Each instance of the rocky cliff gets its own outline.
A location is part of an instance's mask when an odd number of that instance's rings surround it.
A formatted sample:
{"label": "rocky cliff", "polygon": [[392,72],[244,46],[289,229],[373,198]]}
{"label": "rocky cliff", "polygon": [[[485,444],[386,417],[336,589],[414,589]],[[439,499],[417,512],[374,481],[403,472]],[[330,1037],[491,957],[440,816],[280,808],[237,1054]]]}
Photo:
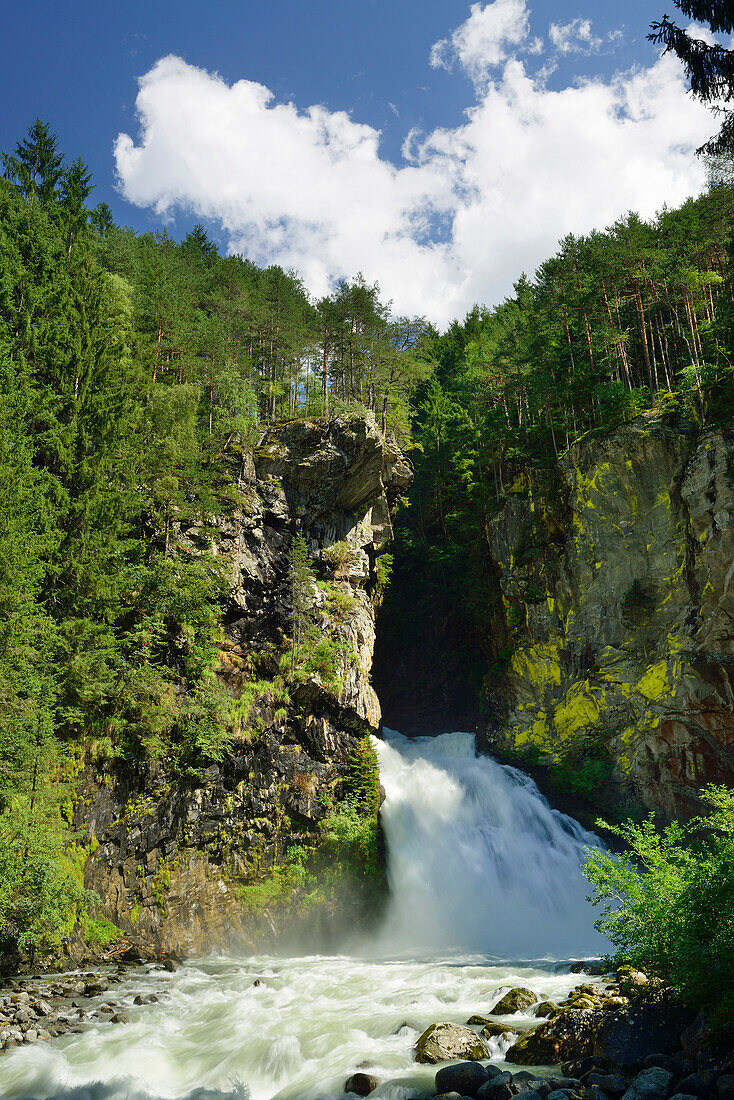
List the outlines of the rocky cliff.
{"label": "rocky cliff", "polygon": [[656,410],[606,435],[588,436],[575,444],[547,476],[520,475],[500,513],[489,522],[486,535],[505,614],[493,625],[499,654],[488,685],[502,698],[501,715],[490,741],[512,759],[544,768],[597,807],[615,813],[654,808],[666,819],[693,814],[699,807],[697,792],[705,784],[734,782],[734,433],[686,429],[675,417]]}
{"label": "rocky cliff", "polygon": [[[203,528],[177,531],[178,546],[193,555],[209,549],[224,562],[229,580],[219,674],[241,711],[240,731],[221,760],[200,773],[175,774],[166,762],[139,764],[87,762],[81,774],[75,824],[81,832],[80,853],[88,852],[84,882],[100,896],[102,913],[132,941],[162,951],[194,952],[286,934],[294,925],[293,907],[279,905],[279,894],[295,899],[318,890],[318,872],[302,860],[319,849],[324,820],[344,796],[352,756],[361,736],[379,727],[380,707],[369,680],[375,632],[373,602],[377,558],[391,537],[391,507],[411,478],[400,452],[368,419],[296,420],[268,430],[252,453],[243,454],[233,475],[237,503]],[[314,615],[330,661],[328,669],[315,662],[296,682],[285,684],[282,670],[291,632],[290,552],[296,533],[305,538],[316,580],[311,593]],[[364,897],[345,883],[343,897],[322,898],[321,914],[327,922],[337,908],[357,919]],[[311,913],[312,931],[320,923]]]}

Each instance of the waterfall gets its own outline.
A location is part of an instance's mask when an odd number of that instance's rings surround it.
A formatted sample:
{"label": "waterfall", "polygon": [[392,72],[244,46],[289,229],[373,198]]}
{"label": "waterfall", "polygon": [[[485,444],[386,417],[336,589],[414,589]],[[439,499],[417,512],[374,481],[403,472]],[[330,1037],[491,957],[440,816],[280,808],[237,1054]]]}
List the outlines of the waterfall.
{"label": "waterfall", "polygon": [[516,769],[477,754],[473,734],[449,733],[435,737],[409,738],[385,729],[385,741],[375,741],[386,797],[381,814],[387,847],[390,902],[378,949],[413,954],[476,952],[504,958],[552,958],[598,954],[606,943],[593,928],[593,910],[587,899],[590,888],[581,871],[587,846],[599,844],[598,839],[570,818],[551,808],[530,777]]}

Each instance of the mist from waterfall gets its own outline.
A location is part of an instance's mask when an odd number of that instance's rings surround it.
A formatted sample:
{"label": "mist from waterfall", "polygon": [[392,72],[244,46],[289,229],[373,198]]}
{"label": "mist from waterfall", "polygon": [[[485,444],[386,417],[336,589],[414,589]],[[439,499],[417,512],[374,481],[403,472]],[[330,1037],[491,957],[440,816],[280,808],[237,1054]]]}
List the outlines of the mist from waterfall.
{"label": "mist from waterfall", "polygon": [[384,741],[376,741],[382,780],[387,796],[381,813],[387,848],[390,898],[386,920],[376,946],[378,951],[411,954],[482,952],[500,958],[564,958],[598,954],[606,943],[593,927],[594,913],[587,898],[590,888],[581,871],[587,847],[600,842],[574,820],[552,808],[529,776],[477,753],[473,734],[449,733],[434,737],[409,738],[387,729]]}

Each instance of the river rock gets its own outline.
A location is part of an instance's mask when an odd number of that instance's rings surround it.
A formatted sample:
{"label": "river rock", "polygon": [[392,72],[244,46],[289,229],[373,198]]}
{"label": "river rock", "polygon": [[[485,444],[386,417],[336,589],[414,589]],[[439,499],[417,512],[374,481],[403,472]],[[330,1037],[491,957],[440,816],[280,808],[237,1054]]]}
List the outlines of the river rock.
{"label": "river rock", "polygon": [[707,1096],[709,1092],[700,1076],[696,1072],[689,1075],[678,1083],[677,1088],[680,1093],[698,1097],[702,1100]]}
{"label": "river rock", "polygon": [[500,1015],[508,1015],[523,1012],[539,1000],[538,996],[531,990],[524,987],[516,987],[511,990],[501,998],[497,1004],[492,1009],[493,1014]]}
{"label": "river rock", "polygon": [[606,1095],[613,1098],[622,1096],[627,1090],[629,1082],[623,1078],[617,1075],[592,1072],[585,1081],[590,1086],[594,1085],[599,1087]]}
{"label": "river rock", "polygon": [[599,1022],[596,1012],[561,1009],[552,1019],[523,1033],[514,1045],[506,1051],[506,1061],[524,1065],[545,1065],[558,1063],[562,1060],[574,1060],[594,1055],[594,1041]]}
{"label": "river rock", "polygon": [[550,1088],[555,1091],[573,1092],[582,1088],[582,1083],[578,1078],[567,1076],[552,1075],[546,1078]]}
{"label": "river rock", "polygon": [[558,1008],[553,1002],[547,1001],[542,1001],[532,1009],[531,1014],[536,1017],[541,1018],[549,1018]]}
{"label": "river rock", "polygon": [[463,1096],[475,1098],[479,1090],[489,1079],[487,1070],[476,1061],[467,1061],[443,1067],[435,1074],[435,1093],[458,1092]]}
{"label": "river rock", "polygon": [[602,1014],[596,1036],[594,1052],[613,1061],[620,1066],[633,1066],[642,1063],[649,1055],[673,1055],[680,1051],[682,1030],[690,1023],[694,1015],[669,993],[655,993],[651,996],[638,997],[626,1006]]}
{"label": "river rock", "polygon": [[649,984],[649,979],[643,972],[635,969],[630,966],[619,967],[616,973],[617,983],[621,993],[625,996],[634,995]]}
{"label": "river rock", "polygon": [[724,1074],[717,1079],[716,1085],[717,1093],[719,1100],[734,1100],[734,1074]]}
{"label": "river rock", "polygon": [[364,1097],[368,1096],[377,1088],[379,1083],[377,1078],[371,1075],[361,1072],[356,1072],[349,1077],[345,1083],[345,1092]]}
{"label": "river rock", "polygon": [[519,1088],[523,1091],[531,1091],[544,1098],[551,1092],[550,1085],[542,1078],[527,1071],[520,1071],[513,1075],[513,1086]]}
{"label": "river rock", "polygon": [[658,1067],[654,1067],[643,1071],[638,1075],[624,1094],[623,1100],[667,1100],[671,1090],[673,1075],[670,1071]]}
{"label": "river rock", "polygon": [[488,1051],[482,1039],[469,1027],[448,1022],[433,1023],[418,1039],[415,1048],[415,1055],[418,1062],[426,1064],[434,1064],[455,1059],[478,1061],[488,1057]]}
{"label": "river rock", "polygon": [[479,1090],[477,1094],[477,1100],[511,1100],[517,1090],[514,1088],[512,1075],[508,1071],[504,1071],[490,1078]]}
{"label": "river rock", "polygon": [[482,1028],[481,1033],[484,1038],[507,1037],[516,1035],[518,1033],[510,1026],[497,1023],[489,1020]]}

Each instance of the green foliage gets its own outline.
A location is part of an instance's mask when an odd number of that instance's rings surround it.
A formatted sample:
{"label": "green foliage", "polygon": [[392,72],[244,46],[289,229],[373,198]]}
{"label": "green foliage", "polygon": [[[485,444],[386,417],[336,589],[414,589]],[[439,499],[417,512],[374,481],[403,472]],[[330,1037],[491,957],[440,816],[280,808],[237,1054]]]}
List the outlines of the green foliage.
{"label": "green foliage", "polygon": [[93,916],[87,911],[80,913],[79,924],[85,942],[93,951],[102,952],[122,937],[123,933],[114,923],[103,917]]}
{"label": "green foliage", "polygon": [[375,904],[384,888],[384,875],[380,853],[378,813],[380,801],[378,759],[371,739],[367,736],[359,740],[350,758],[345,797],[330,806],[321,823],[319,838],[313,847],[292,846],[288,848],[283,858],[276,861],[259,880],[242,883],[237,888],[238,896],[248,910],[257,913],[281,905],[299,905],[305,913],[317,906],[332,907],[339,896],[350,891],[369,895]]}
{"label": "green foliage", "polygon": [[237,896],[248,911],[255,913],[260,913],[271,907],[292,901],[296,894],[315,882],[314,876],[308,871],[305,865],[307,854],[303,848],[296,846],[287,849],[285,858],[272,866],[265,877],[257,881],[240,884],[237,888]]}
{"label": "green foliage", "polygon": [[379,845],[379,817],[380,800],[378,759],[371,737],[365,736],[359,740],[350,758],[345,797],[330,811],[323,824],[323,852],[342,869],[357,879],[380,885],[383,873]]}
{"label": "green foliage", "polygon": [[382,553],[377,558],[375,562],[375,586],[373,596],[376,606],[380,607],[383,602],[391,581],[393,570],[394,558],[392,554],[386,553]]}
{"label": "green foliage", "polygon": [[326,561],[333,567],[336,573],[343,567],[351,565],[354,557],[354,549],[347,541],[337,541],[324,549],[323,555]]}
{"label": "green foliage", "polygon": [[685,825],[673,824],[658,832],[651,817],[639,825],[630,822],[614,827],[598,823],[622,838],[629,850],[617,855],[597,849],[589,850],[585,873],[595,890],[594,903],[603,907],[597,927],[608,936],[616,950],[616,962],[641,967],[670,984],[688,1004],[730,1021],[734,1008],[734,919],[731,902],[734,892],[734,791],[712,785],[702,792],[702,798],[711,808],[710,813]]}
{"label": "green foliage", "polygon": [[290,673],[295,674],[297,665],[301,663],[301,653],[306,635],[312,624],[313,591],[315,584],[315,577],[311,566],[308,545],[302,535],[294,535],[290,551],[289,582],[291,605],[291,622],[292,632]]}
{"label": "green foliage", "polygon": [[584,738],[580,743],[563,746],[558,763],[553,769],[551,780],[557,789],[590,798],[602,790],[611,777],[613,770],[613,761],[604,742],[598,738]]}
{"label": "green foliage", "polygon": [[656,587],[643,579],[636,578],[622,601],[622,616],[629,625],[638,626],[645,622],[655,610],[658,602],[658,596]]}

